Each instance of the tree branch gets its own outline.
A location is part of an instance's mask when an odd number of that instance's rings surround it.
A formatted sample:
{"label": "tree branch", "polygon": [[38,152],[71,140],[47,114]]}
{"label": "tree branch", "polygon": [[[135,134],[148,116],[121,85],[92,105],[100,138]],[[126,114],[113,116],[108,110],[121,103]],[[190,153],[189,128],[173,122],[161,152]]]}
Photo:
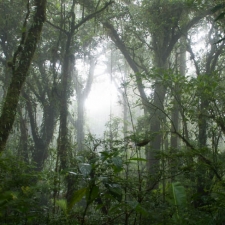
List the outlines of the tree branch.
{"label": "tree branch", "polygon": [[119,36],[117,32],[112,25],[108,22],[103,22],[103,24],[108,31],[109,31],[108,33],[114,43],[124,56],[129,65],[135,74],[135,76],[138,88],[142,101],[143,105],[147,105],[148,103],[148,99],[144,91],[143,84],[140,75],[141,72],[139,70],[135,62],[131,57],[125,45]]}
{"label": "tree branch", "polygon": [[79,23],[74,26],[74,30],[78,29],[78,28],[86,22],[90,20],[95,17],[95,16],[103,11],[110,5],[114,3],[114,2],[110,0],[108,3],[106,3],[104,7],[97,11],[91,14],[90,14],[82,19]]}

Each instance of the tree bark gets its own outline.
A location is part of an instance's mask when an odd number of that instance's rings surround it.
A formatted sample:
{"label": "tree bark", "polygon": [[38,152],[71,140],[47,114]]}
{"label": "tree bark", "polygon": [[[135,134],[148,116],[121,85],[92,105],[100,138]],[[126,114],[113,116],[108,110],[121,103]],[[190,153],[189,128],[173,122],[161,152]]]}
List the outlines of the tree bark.
{"label": "tree bark", "polygon": [[46,5],[47,0],[35,0],[34,5],[36,10],[34,14],[33,21],[32,25],[28,31],[27,37],[23,32],[21,42],[17,50],[14,55],[12,65],[12,79],[7,91],[6,97],[4,101],[0,118],[0,152],[2,152],[5,148],[7,140],[12,129],[16,114],[20,95],[22,87],[28,75],[28,71],[34,54],[36,49],[37,44],[40,37],[43,25],[45,21]]}
{"label": "tree bark", "polygon": [[72,42],[73,33],[69,33],[67,37],[66,49],[65,51],[64,60],[62,68],[62,74],[60,96],[60,123],[59,130],[58,145],[57,150],[58,148],[58,155],[60,159],[61,165],[61,169],[65,169],[66,167],[67,161],[68,141],[68,130],[67,126],[68,108],[68,90],[72,66],[74,62],[71,60],[75,60],[74,59],[70,51],[71,42]]}
{"label": "tree bark", "polygon": [[[171,137],[170,142],[171,152],[175,154],[178,148],[178,136],[176,135],[176,131],[177,133],[179,129],[180,118],[179,120],[180,113],[179,113],[181,109],[180,110],[179,103],[181,98],[180,97],[180,87],[176,84],[175,84],[173,92],[174,94],[174,103],[171,115]],[[179,55],[177,60],[178,62],[179,73],[178,76],[185,76],[186,72],[186,38],[184,35],[180,40]],[[177,158],[173,158],[172,161],[168,162],[170,163],[171,175],[171,179],[173,182],[175,174],[177,170],[177,165],[180,163],[175,159]]]}
{"label": "tree bark", "polygon": [[28,94],[28,93],[23,92],[22,94],[24,98],[26,101],[26,105],[30,122],[31,130],[32,135],[34,143],[34,150],[32,156],[32,161],[36,164],[36,168],[39,172],[43,169],[44,163],[48,156],[48,147],[52,139],[55,126],[56,119],[58,116],[58,107],[55,102],[53,96],[49,100],[49,104],[48,101],[44,96],[40,97],[41,103],[43,107],[43,120],[42,125],[43,129],[39,130],[35,119],[34,111],[34,107],[32,103]]}
{"label": "tree bark", "polygon": [[19,112],[20,120],[20,135],[19,152],[19,157],[22,157],[22,160],[26,162],[27,163],[29,162],[28,151],[28,137],[27,126],[27,122],[26,118],[23,118],[23,114],[21,108]]}

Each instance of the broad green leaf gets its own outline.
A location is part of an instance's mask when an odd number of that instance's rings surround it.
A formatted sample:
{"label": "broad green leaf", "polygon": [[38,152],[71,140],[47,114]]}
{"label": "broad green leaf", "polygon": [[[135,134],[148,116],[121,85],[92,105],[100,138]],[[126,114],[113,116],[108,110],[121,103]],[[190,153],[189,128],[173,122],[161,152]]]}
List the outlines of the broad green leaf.
{"label": "broad green leaf", "polygon": [[82,156],[76,156],[77,161],[82,162],[84,162],[84,157]]}
{"label": "broad green leaf", "polygon": [[111,157],[112,157],[113,153],[110,153],[106,151],[100,152],[101,155],[103,160],[104,161]]}
{"label": "broad green leaf", "polygon": [[116,172],[118,172],[122,169],[123,165],[123,162],[121,158],[119,157],[113,157],[112,160],[113,163],[119,171]]}
{"label": "broad green leaf", "polygon": [[74,193],[71,199],[71,200],[68,205],[68,211],[70,211],[74,205],[80,201],[86,193],[87,189],[88,188],[83,188],[75,192]]}
{"label": "broad green leaf", "polygon": [[117,204],[115,204],[110,208],[109,213],[113,213],[118,214],[122,212],[122,206],[123,206],[121,202]]}
{"label": "broad green leaf", "polygon": [[122,200],[122,196],[123,196],[121,187],[119,186],[121,185],[115,184],[105,184],[105,185],[109,191],[109,192],[117,201],[121,202]]}
{"label": "broad green leaf", "polygon": [[127,201],[127,206],[128,204],[131,208],[132,209],[136,209],[136,207],[137,207],[139,203],[136,201]]}
{"label": "broad green leaf", "polygon": [[147,210],[144,208],[143,208],[139,203],[135,209],[136,211],[137,212],[143,215],[143,216],[147,216],[148,214]]}
{"label": "broad green leaf", "polygon": [[82,175],[87,176],[89,175],[92,169],[92,166],[90,164],[86,163],[80,163],[79,165],[79,169],[82,174]]}
{"label": "broad green leaf", "polygon": [[60,207],[66,215],[67,213],[67,201],[64,199],[59,199],[61,200],[56,200],[56,205]]}
{"label": "broad green leaf", "polygon": [[171,184],[171,186],[173,197],[173,201],[175,205],[176,207],[177,205],[176,216],[179,220],[180,216],[179,210],[185,207],[186,205],[187,200],[186,195],[185,189],[184,186],[182,186],[179,182],[175,182]]}
{"label": "broad green leaf", "polygon": [[186,194],[184,186],[182,186],[179,182],[175,182],[171,184],[173,196],[174,201],[175,205],[180,206],[185,206],[186,204]]}
{"label": "broad green leaf", "polygon": [[58,1],[55,5],[57,9],[60,9],[60,3]]}
{"label": "broad green leaf", "polygon": [[98,197],[99,193],[99,187],[95,185],[93,186],[88,188],[86,192],[86,197],[87,201],[91,202],[93,201]]}

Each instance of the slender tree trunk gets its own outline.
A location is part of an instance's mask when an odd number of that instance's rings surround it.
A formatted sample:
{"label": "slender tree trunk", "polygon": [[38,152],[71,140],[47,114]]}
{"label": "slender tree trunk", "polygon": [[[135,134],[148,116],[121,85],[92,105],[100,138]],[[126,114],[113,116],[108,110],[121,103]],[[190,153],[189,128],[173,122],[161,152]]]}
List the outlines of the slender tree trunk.
{"label": "slender tree trunk", "polygon": [[157,186],[155,181],[158,177],[159,173],[159,161],[160,163],[159,154],[160,149],[161,151],[162,138],[161,127],[161,123],[164,119],[165,115],[163,114],[164,108],[163,104],[165,98],[166,88],[163,84],[159,82],[160,83],[156,83],[154,93],[153,106],[151,110],[152,111],[151,115],[150,126],[150,132],[153,136],[152,140],[151,140],[149,148],[146,152],[147,164],[147,169],[149,173],[150,177],[150,180],[148,185],[149,187],[155,185],[156,188]]}
{"label": "slender tree trunk", "polygon": [[[207,175],[206,169],[204,166],[205,163],[204,162],[202,158],[203,157],[198,157],[198,162],[196,170],[197,174],[197,194],[198,194],[196,202],[195,200],[195,205],[196,207],[200,207],[205,204],[203,198],[207,196],[208,195],[207,191],[208,181],[209,175]],[[198,135],[199,149],[201,150],[207,148],[207,116],[206,118],[207,109],[209,105],[209,101],[201,97],[200,100],[200,104],[199,109],[200,113],[198,123],[199,132]]]}
{"label": "slender tree trunk", "polygon": [[[176,134],[177,131],[178,133],[179,127],[179,123],[180,109],[179,104],[180,96],[179,95],[180,89],[179,87],[176,83],[173,91],[174,93],[174,104],[171,115],[171,141],[170,145],[171,149],[172,150],[170,151],[175,153],[178,148],[178,137]],[[178,60],[179,75],[181,76],[185,76],[186,72],[186,37],[182,36],[180,40],[180,50]],[[173,182],[176,169],[176,168],[178,164],[177,160],[174,157],[173,161],[170,162],[171,170],[171,179]]]}
{"label": "slender tree trunk", "polygon": [[125,61],[124,81],[123,79],[124,85],[124,91],[122,91],[122,96],[123,112],[123,131],[124,139],[127,135],[128,129],[128,102],[129,100],[127,94],[127,88],[126,84],[127,80],[127,75],[129,72],[128,66]]}
{"label": "slender tree trunk", "polygon": [[21,109],[19,113],[20,115],[20,131],[21,135],[20,135],[19,152],[19,157],[23,157],[21,158],[27,163],[29,162],[28,151],[28,137],[27,126],[27,122],[26,118],[23,118],[23,114]]}
{"label": "slender tree trunk", "polygon": [[82,93],[80,97],[77,93],[77,102],[78,106],[77,107],[78,111],[76,127],[77,133],[77,147],[78,151],[82,151],[83,150],[84,134],[84,100],[82,95]]}
{"label": "slender tree trunk", "polygon": [[127,101],[127,97],[125,93],[124,92],[122,97],[123,99],[122,105],[123,103],[123,131],[124,139],[127,135],[128,129],[128,110]]}
{"label": "slender tree trunk", "polygon": [[63,65],[61,82],[60,103],[60,124],[59,128],[58,147],[58,153],[61,165],[61,169],[65,169],[66,167],[67,161],[68,141],[68,130],[67,126],[68,108],[68,91],[71,71],[71,66],[74,62],[71,61],[75,59],[71,55],[70,48],[73,35],[72,34],[68,34],[65,53]]}
{"label": "slender tree trunk", "polygon": [[40,137],[35,119],[35,114],[34,116],[32,104],[27,93],[22,93],[23,96],[26,100],[26,104],[31,126],[31,131],[34,143],[34,151],[32,157],[33,161],[36,165],[36,169],[39,171],[43,168],[43,164],[46,157],[46,146],[45,146],[42,138]]}

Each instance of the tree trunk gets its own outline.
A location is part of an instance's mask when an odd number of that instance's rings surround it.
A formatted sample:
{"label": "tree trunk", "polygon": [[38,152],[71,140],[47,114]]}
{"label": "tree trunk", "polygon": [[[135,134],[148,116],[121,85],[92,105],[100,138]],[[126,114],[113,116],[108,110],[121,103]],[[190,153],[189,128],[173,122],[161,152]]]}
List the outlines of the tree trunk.
{"label": "tree trunk", "polygon": [[21,135],[20,135],[19,152],[19,157],[22,157],[22,160],[25,160],[23,161],[27,163],[29,162],[28,151],[28,139],[27,124],[26,126],[27,121],[26,118],[23,118],[23,114],[21,109],[19,113],[20,115],[20,131]]}
{"label": "tree trunk", "polygon": [[153,136],[153,138],[150,143],[149,150],[148,148],[146,152],[147,164],[147,169],[149,173],[151,182],[150,180],[149,183],[149,187],[156,184],[155,179],[157,179],[159,174],[159,163],[160,161],[159,156],[159,152],[161,149],[162,139],[161,126],[161,122],[164,120],[165,116],[163,113],[164,109],[163,103],[165,98],[166,88],[162,83],[158,82],[155,86],[154,94],[153,105],[151,108],[151,113],[150,128],[150,132]]}
{"label": "tree trunk", "polygon": [[12,129],[16,114],[20,95],[22,87],[25,81],[28,74],[28,70],[32,61],[32,59],[36,49],[37,43],[40,37],[43,25],[45,21],[46,4],[47,0],[35,0],[34,5],[36,10],[35,11],[33,19],[33,23],[28,31],[26,38],[23,32],[21,42],[17,50],[14,55],[12,65],[12,79],[7,91],[6,97],[4,101],[0,118],[0,153],[4,150],[7,140]]}
{"label": "tree trunk", "polygon": [[77,93],[77,105],[78,103],[77,107],[78,111],[76,124],[77,136],[77,150],[79,151],[83,151],[84,134],[84,100],[85,100],[82,95],[80,97]]}
{"label": "tree trunk", "polygon": [[[175,132],[179,132],[179,120],[180,112],[179,114],[180,109],[179,105],[180,95],[180,89],[178,85],[176,83],[173,91],[174,93],[174,103],[171,115],[171,138],[170,142],[171,152],[175,153],[177,151],[178,147],[178,137]],[[178,64],[179,72],[178,76],[185,76],[186,72],[186,38],[184,35],[180,40],[180,50],[178,58]],[[173,161],[168,162],[170,163],[171,175],[171,179],[173,182],[175,174],[177,170],[178,160],[177,162],[176,158],[172,158]]]}
{"label": "tree trunk", "polygon": [[73,34],[69,33],[67,39],[66,48],[63,65],[62,67],[62,71],[60,99],[60,122],[59,129],[58,146],[57,148],[60,161],[61,165],[61,169],[65,169],[66,167],[67,161],[68,141],[68,130],[67,126],[68,108],[68,91],[69,87],[70,77],[72,71],[71,68],[74,64],[73,59],[74,61],[74,57],[71,55],[70,48],[72,40]]}
{"label": "tree trunk", "polygon": [[43,115],[42,128],[40,131],[38,128],[34,113],[35,109],[36,106],[32,104],[28,93],[23,92],[22,95],[23,97],[26,101],[26,105],[30,122],[32,136],[34,143],[34,150],[32,156],[32,161],[36,164],[36,168],[39,172],[43,169],[44,163],[48,156],[48,148],[53,136],[55,125],[56,119],[58,116],[58,112],[57,108],[58,108],[54,100],[54,96],[52,96],[52,98],[48,100],[44,97],[40,97],[40,99],[43,109]]}

